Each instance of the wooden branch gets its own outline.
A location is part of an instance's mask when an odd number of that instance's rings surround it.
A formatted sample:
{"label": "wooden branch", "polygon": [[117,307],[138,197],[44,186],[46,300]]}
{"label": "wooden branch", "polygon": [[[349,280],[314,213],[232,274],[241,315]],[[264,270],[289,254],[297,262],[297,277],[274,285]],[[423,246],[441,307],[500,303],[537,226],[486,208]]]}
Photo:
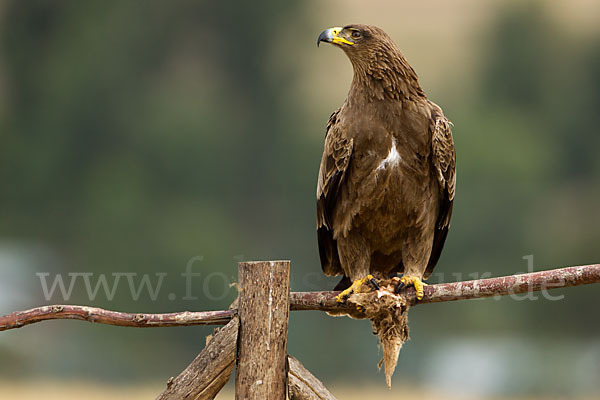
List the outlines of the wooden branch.
{"label": "wooden branch", "polygon": [[73,319],[118,326],[135,327],[165,327],[199,325],[226,325],[236,313],[236,310],[193,312],[182,312],[161,314],[127,313],[113,311],[92,307],[72,305],[50,305],[12,313],[0,317],[0,331],[18,328],[41,321],[56,319]]}
{"label": "wooden branch", "polygon": [[[600,283],[600,264],[571,267],[502,277],[431,285],[425,287],[423,300],[417,301],[416,305],[423,304],[470,299],[510,295],[597,283]],[[353,309],[354,305],[349,305],[337,303],[335,298],[339,292],[291,292],[291,310],[343,311]],[[415,291],[414,287],[408,287],[406,292],[410,300],[415,304]]]}
{"label": "wooden branch", "polygon": [[235,363],[235,356],[239,326],[239,318],[235,316],[225,327],[220,328],[202,351],[176,379],[171,378],[167,384],[167,389],[158,396],[156,400],[176,400],[180,399],[211,400],[215,398],[218,393],[228,381],[232,373]]}
{"label": "wooden branch", "polygon": [[240,330],[238,340],[238,360],[236,370],[236,380],[235,399],[240,400],[282,400],[286,398],[287,368],[287,340],[289,313],[289,261],[243,262],[239,264],[238,278],[240,289],[238,301],[238,313],[240,320]]}
{"label": "wooden branch", "polygon": [[288,363],[289,367],[288,376],[288,394],[290,400],[337,400],[320,381],[309,372],[298,360],[291,356],[288,356]]}
{"label": "wooden branch", "polygon": [[[563,268],[517,275],[477,280],[431,285],[425,287],[423,299],[416,304],[422,304],[509,295],[596,283],[600,283],[600,264]],[[42,321],[56,319],[75,319],[118,326],[137,327],[161,327],[203,325],[224,325],[236,314],[236,310],[196,312],[184,312],[165,314],[136,314],[111,311],[93,307],[70,305],[50,305],[0,316],[0,331],[12,329]],[[353,309],[354,306],[336,303],[335,298],[339,292],[325,291],[321,292],[291,292],[290,297],[290,307],[291,311],[300,310],[341,311]],[[415,291],[412,287],[407,289],[407,294],[414,304]]]}

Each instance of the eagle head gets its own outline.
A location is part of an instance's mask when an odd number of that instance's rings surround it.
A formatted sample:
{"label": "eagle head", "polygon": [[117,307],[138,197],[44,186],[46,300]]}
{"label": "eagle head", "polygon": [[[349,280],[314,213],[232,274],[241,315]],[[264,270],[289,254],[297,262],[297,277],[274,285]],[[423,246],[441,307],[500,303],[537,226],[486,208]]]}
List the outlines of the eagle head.
{"label": "eagle head", "polygon": [[366,57],[369,53],[382,47],[393,48],[395,47],[390,37],[380,28],[373,26],[358,24],[352,24],[341,27],[335,27],[324,30],[318,37],[317,42],[317,46],[322,42],[331,43],[341,48],[347,55],[351,61],[358,61]]}
{"label": "eagle head", "polygon": [[322,42],[331,43],[344,51],[353,65],[355,79],[352,84],[351,91],[366,93],[372,97],[380,99],[387,98],[397,99],[415,96],[425,96],[419,84],[416,73],[406,60],[392,39],[380,28],[370,25],[352,24],[341,27],[335,27],[324,30],[318,37],[317,46]]}

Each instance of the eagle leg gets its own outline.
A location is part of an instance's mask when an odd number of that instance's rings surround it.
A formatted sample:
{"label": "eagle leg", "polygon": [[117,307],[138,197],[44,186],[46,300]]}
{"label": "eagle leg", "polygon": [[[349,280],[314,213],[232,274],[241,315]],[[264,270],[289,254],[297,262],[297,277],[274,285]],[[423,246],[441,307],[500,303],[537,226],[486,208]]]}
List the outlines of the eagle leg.
{"label": "eagle leg", "polygon": [[398,285],[396,288],[395,292],[399,294],[400,290],[406,286],[414,286],[416,291],[416,296],[417,300],[422,300],[424,293],[424,286],[427,286],[427,284],[423,282],[419,277],[411,276],[402,276]]}
{"label": "eagle leg", "polygon": [[363,287],[369,284],[373,285],[373,286],[377,291],[379,288],[379,286],[372,275],[370,274],[363,278],[353,281],[351,286],[340,293],[336,297],[336,301],[339,303],[344,303],[349,296],[354,293],[366,292],[367,290]]}

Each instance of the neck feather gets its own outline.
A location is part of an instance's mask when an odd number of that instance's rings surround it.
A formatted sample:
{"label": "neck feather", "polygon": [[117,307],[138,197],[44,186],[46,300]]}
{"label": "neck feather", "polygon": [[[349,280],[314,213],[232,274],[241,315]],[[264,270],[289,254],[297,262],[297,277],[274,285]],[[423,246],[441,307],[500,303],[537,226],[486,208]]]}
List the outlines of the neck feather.
{"label": "neck feather", "polygon": [[389,99],[402,101],[414,99],[418,97],[426,97],[418,82],[418,77],[413,69],[394,44],[382,43],[376,49],[361,57],[350,57],[354,71],[354,75],[350,91],[350,97],[366,95],[371,100],[382,100]]}

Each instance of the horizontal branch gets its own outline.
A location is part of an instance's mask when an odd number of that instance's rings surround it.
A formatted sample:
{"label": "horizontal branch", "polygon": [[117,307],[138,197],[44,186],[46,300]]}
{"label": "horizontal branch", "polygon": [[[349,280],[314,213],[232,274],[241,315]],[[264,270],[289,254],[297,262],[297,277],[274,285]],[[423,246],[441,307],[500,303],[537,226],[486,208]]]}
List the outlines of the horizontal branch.
{"label": "horizontal branch", "polygon": [[236,310],[193,312],[184,312],[157,314],[117,312],[94,307],[71,305],[50,305],[0,316],[0,331],[18,328],[41,321],[57,319],[72,319],[118,326],[133,327],[165,327],[199,325],[223,325],[228,323],[237,312]]}
{"label": "horizontal branch", "polygon": [[[438,284],[425,286],[423,299],[416,302],[416,293],[413,287],[406,288],[406,293],[409,299],[414,305],[500,296],[520,294],[531,292],[583,285],[587,284],[600,283],[600,264],[591,265],[570,267],[494,278]],[[291,310],[302,310],[343,311],[356,307],[353,305],[340,304],[336,301],[336,297],[339,292],[325,292],[299,292],[291,293]]]}
{"label": "horizontal branch", "polygon": [[[593,264],[494,278],[429,285],[424,288],[424,298],[415,304],[423,304],[509,295],[596,283],[600,283],[600,264]],[[112,311],[91,307],[71,305],[50,305],[0,316],[0,331],[17,328],[44,320],[61,319],[75,319],[118,326],[137,327],[163,327],[201,325],[225,325],[238,311],[232,310],[197,312],[185,312],[162,314],[135,314]],[[290,292],[290,310],[344,311],[354,309],[354,305],[340,303],[336,302],[337,291],[325,291],[321,292]],[[409,300],[415,303],[415,289],[410,287],[405,290]]]}

